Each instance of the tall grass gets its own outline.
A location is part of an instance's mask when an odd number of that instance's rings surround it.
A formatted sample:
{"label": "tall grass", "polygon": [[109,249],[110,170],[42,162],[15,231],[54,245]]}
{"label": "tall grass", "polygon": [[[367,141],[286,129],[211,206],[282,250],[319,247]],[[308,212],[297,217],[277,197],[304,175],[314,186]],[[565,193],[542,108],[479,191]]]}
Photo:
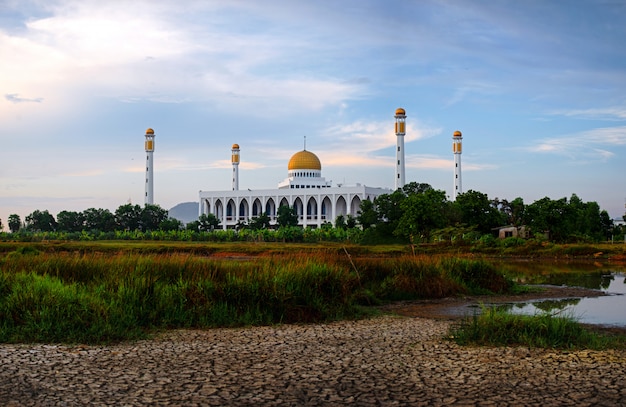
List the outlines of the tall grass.
{"label": "tall grass", "polygon": [[449,337],[461,345],[498,346],[524,346],[542,348],[569,349],[605,349],[611,347],[626,348],[626,342],[623,336],[613,336],[597,333],[586,328],[570,316],[554,315],[547,312],[535,315],[515,315],[493,307],[483,308],[481,313],[465,319],[451,328]]}
{"label": "tall grass", "polygon": [[156,254],[74,251],[52,252],[20,249],[0,257],[0,341],[77,342],[94,343],[139,338],[157,329],[268,324],[286,322],[310,322],[357,317],[366,311],[358,305],[400,299],[430,298],[466,293],[500,292],[510,287],[507,281],[491,264],[481,261],[406,256],[349,258],[346,253],[328,249],[312,252],[274,254],[252,257],[224,258],[172,251]]}

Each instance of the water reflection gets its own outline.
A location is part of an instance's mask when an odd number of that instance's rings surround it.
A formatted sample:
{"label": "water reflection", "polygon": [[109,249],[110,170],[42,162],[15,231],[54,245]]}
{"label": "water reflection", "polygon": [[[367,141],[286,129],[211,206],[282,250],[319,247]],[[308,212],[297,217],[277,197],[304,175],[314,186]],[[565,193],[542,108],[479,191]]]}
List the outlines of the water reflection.
{"label": "water reflection", "polygon": [[575,318],[581,322],[590,324],[626,327],[626,283],[625,274],[621,272],[613,272],[609,274],[603,272],[580,275],[566,274],[549,275],[543,284],[552,284],[583,287],[601,290],[609,295],[598,297],[592,297],[544,300],[527,303],[507,304],[507,311],[516,314],[533,315],[548,312],[554,314],[561,314]]}
{"label": "water reflection", "polygon": [[538,261],[534,260],[520,261],[515,260],[498,262],[496,264],[505,274],[520,284],[539,284],[560,285],[581,287],[593,289],[608,289],[615,273],[626,272],[626,269],[615,265],[590,261],[573,261],[569,262],[559,261]]}

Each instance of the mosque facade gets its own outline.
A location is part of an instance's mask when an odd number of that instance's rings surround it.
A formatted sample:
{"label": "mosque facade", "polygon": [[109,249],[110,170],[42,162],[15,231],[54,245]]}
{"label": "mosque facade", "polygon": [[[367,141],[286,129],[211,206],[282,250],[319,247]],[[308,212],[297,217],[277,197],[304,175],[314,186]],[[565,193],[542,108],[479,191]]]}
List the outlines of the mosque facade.
{"label": "mosque facade", "polygon": [[234,228],[240,222],[246,223],[262,214],[269,216],[271,226],[276,224],[278,208],[284,205],[295,208],[300,226],[318,228],[327,222],[334,223],[338,216],[357,216],[361,203],[365,200],[373,201],[377,196],[393,192],[389,189],[374,187],[358,184],[354,186],[334,186],[322,176],[322,165],[317,155],[305,149],[294,154],[289,161],[287,178],[280,182],[276,189],[239,190],[238,185],[239,145],[234,144],[232,148],[233,180],[233,189],[229,191],[199,191],[200,214],[212,214],[220,220],[220,226],[224,229]]}

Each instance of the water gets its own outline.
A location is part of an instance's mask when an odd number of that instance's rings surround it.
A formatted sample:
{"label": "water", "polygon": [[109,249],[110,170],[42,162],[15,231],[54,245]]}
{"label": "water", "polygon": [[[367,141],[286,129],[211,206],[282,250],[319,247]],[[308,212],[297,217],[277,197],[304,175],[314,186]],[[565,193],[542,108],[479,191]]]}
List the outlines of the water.
{"label": "water", "polygon": [[560,280],[562,285],[585,287],[600,290],[607,294],[606,296],[562,299],[540,300],[527,303],[511,304],[507,307],[510,312],[515,314],[532,315],[548,312],[572,317],[583,323],[607,326],[626,327],[626,275],[622,272],[598,272],[589,274],[572,274],[568,275],[559,273],[556,279],[552,276],[548,279],[552,281]]}

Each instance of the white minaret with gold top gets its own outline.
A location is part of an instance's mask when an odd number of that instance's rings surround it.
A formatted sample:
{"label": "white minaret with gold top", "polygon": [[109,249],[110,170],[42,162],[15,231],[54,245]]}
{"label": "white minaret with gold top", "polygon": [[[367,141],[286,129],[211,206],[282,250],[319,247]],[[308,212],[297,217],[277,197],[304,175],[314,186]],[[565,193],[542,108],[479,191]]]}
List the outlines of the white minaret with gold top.
{"label": "white minaret with gold top", "polygon": [[455,165],[454,170],[454,179],[453,200],[455,200],[458,194],[462,193],[461,163],[462,143],[462,133],[458,130],[453,133],[453,145],[454,161]]}
{"label": "white minaret with gold top", "polygon": [[154,204],[154,195],[153,156],[155,144],[154,138],[155,138],[154,130],[151,128],[147,128],[145,136],[145,148],[147,160],[146,163],[146,171],[145,194],[145,204]]}
{"label": "white minaret with gold top", "polygon": [[231,159],[233,168],[232,179],[232,190],[235,191],[239,190],[239,181],[238,168],[240,160],[240,146],[237,144],[233,144],[232,148],[232,152]]}
{"label": "white minaret with gold top", "polygon": [[405,125],[406,116],[404,108],[398,108],[395,112],[395,129],[397,145],[396,148],[396,163],[395,186],[396,190],[403,187],[405,184],[405,158],[404,147]]}

